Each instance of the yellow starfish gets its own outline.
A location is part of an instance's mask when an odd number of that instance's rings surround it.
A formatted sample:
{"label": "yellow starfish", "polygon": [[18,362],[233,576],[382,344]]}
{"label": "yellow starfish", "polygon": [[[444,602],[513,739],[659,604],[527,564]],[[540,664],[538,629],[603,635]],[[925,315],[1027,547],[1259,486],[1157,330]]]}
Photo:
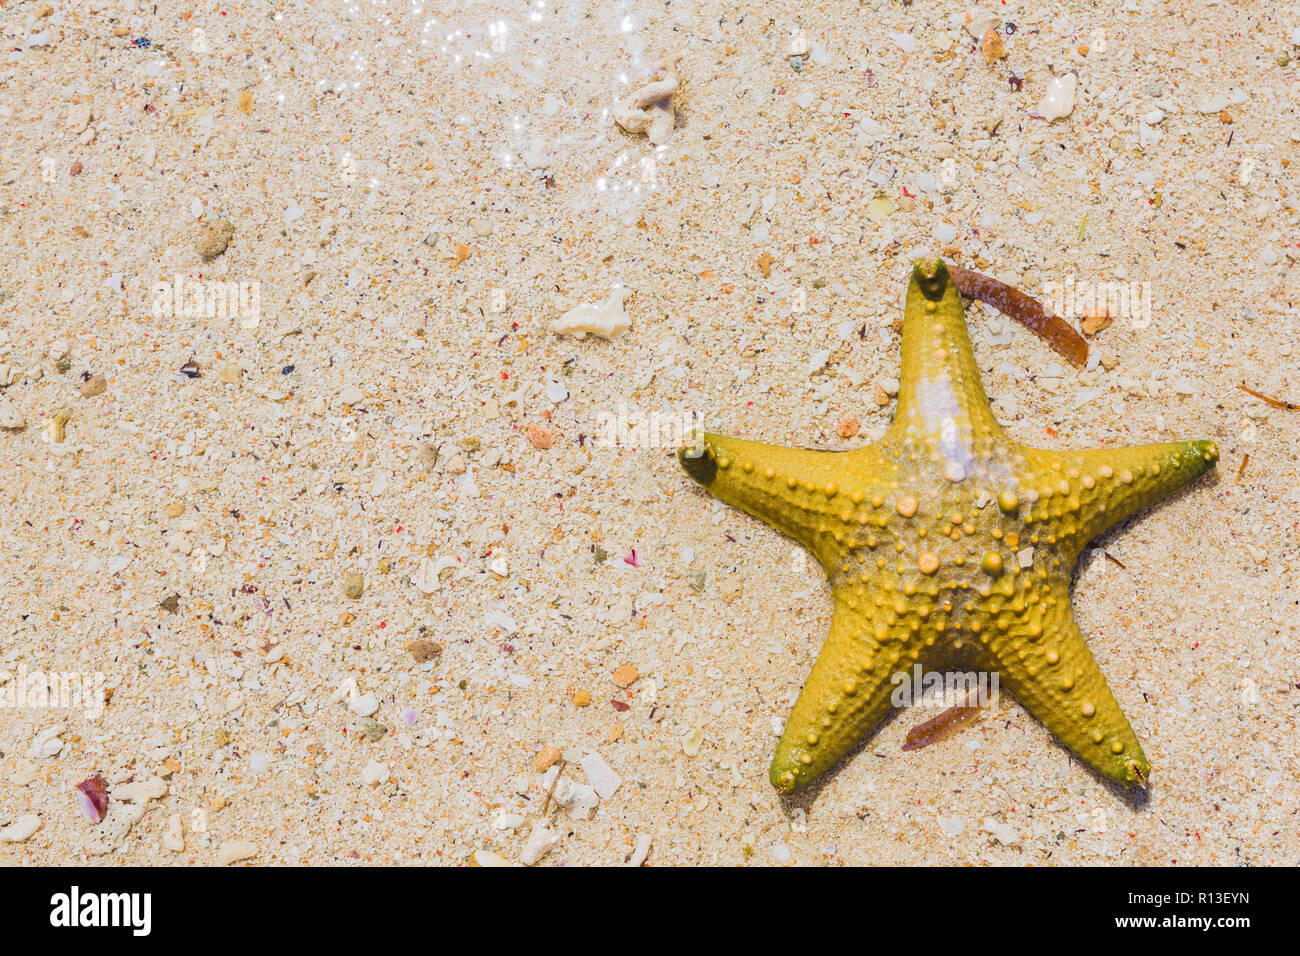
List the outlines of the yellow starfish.
{"label": "yellow starfish", "polygon": [[899,396],[894,424],[878,442],[846,453],[793,449],[707,433],[678,453],[683,468],[708,491],[799,541],[820,560],[833,587],[831,630],[786,724],[770,770],[771,783],[782,792],[795,792],[826,772],[888,713],[896,675],[915,666],[989,672],[1068,748],[1102,775],[1126,786],[1145,785],[1150,765],[1072,618],[1069,589],[1075,562],[1087,541],[1202,475],[1219,457],[1214,441],[1056,452],[1023,446],[1008,438],[991,413],[969,341],[960,296],[942,260],[917,262],[906,297]]}

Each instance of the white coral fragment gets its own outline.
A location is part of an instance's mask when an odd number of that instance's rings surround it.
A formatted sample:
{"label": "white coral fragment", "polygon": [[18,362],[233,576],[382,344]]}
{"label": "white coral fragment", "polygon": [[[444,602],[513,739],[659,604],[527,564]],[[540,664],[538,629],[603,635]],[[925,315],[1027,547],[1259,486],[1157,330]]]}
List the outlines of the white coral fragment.
{"label": "white coral fragment", "polygon": [[595,304],[582,304],[568,311],[552,322],[550,327],[552,332],[565,335],[575,335],[581,338],[590,333],[606,339],[613,339],[626,333],[631,328],[631,317],[624,312],[623,303],[629,291],[624,287],[614,287],[607,299]]}
{"label": "white coral fragment", "polygon": [[663,58],[655,63],[645,82],[626,97],[615,104],[612,110],[614,120],[622,128],[631,133],[646,133],[651,143],[657,146],[667,142],[673,131],[675,120],[673,98],[679,88],[679,82],[675,72],[675,66],[680,54],[674,54]]}

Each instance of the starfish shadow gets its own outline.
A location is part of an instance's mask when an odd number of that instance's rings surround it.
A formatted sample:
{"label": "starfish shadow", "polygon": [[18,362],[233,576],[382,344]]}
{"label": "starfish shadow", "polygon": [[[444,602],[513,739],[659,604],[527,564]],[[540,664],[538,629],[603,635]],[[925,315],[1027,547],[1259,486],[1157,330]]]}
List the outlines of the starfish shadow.
{"label": "starfish shadow", "polygon": [[[1110,541],[1127,532],[1133,524],[1139,524],[1155,513],[1157,508],[1174,502],[1186,496],[1198,493],[1206,487],[1213,488],[1222,483],[1220,473],[1213,469],[1197,481],[1187,485],[1165,499],[1137,513],[1109,530],[1091,543],[1091,547],[1081,558],[1072,576],[1072,599],[1074,595],[1073,582],[1084,573],[1094,560],[1093,555],[1099,550],[1109,555],[1107,546]],[[1084,767],[1093,777],[1105,785],[1115,797],[1128,805],[1131,810],[1137,811],[1146,810],[1150,795],[1150,786],[1127,788],[1103,776],[1094,769],[1076,758],[1066,749],[1072,764]],[[1126,572],[1133,573],[1127,566],[1121,566]]]}
{"label": "starfish shadow", "polygon": [[[825,789],[841,770],[857,758],[880,732],[892,722],[914,708],[905,707],[893,709],[842,758],[829,770],[806,787],[792,795],[778,794],[784,815],[788,817],[796,809],[810,810]],[[1150,787],[1127,787],[1106,777],[1094,768],[1081,761],[1066,747],[1053,738],[1052,745],[1064,753],[1072,766],[1080,767],[1101,784],[1119,801],[1127,805],[1131,811],[1140,812],[1147,809],[1150,797]],[[900,753],[875,754],[879,759],[892,760],[900,759]],[[939,741],[938,746],[949,744],[951,740]],[[1015,699],[1013,695],[1007,694],[1010,701]]]}
{"label": "starfish shadow", "polygon": [[[854,747],[826,772],[795,794],[778,794],[784,813],[788,816],[795,809],[801,808],[808,811],[828,784],[835,778],[842,769],[858,757],[881,731],[910,708],[896,708],[891,711],[853,746]],[[892,759],[893,754],[877,754],[880,759]]]}
{"label": "starfish shadow", "polygon": [[[1135,524],[1139,524],[1166,507],[1188,496],[1199,493],[1204,490],[1216,488],[1222,481],[1222,477],[1218,469],[1212,469],[1198,479],[1125,519],[1089,543],[1089,549],[1085,551],[1085,556],[1093,549],[1107,550],[1107,545],[1113,540],[1123,534]],[[1072,581],[1077,578],[1084,564],[1086,556],[1076,566]]]}

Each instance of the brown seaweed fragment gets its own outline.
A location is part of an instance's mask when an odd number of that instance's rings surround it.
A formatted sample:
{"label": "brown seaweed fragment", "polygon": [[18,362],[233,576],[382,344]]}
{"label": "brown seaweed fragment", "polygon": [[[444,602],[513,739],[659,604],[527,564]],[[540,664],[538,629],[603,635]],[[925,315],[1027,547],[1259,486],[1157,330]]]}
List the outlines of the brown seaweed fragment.
{"label": "brown seaweed fragment", "polygon": [[1089,349],[1088,343],[1075,329],[1036,300],[1022,291],[991,277],[950,265],[949,271],[961,295],[987,303],[1022,324],[1070,361],[1081,367],[1086,363]]}
{"label": "brown seaweed fragment", "polygon": [[901,749],[905,751],[920,749],[948,738],[975,719],[983,709],[978,705],[959,704],[944,711],[935,717],[915,726],[908,731]]}
{"label": "brown seaweed fragment", "polygon": [[1288,410],[1295,410],[1300,409],[1300,404],[1294,403],[1284,400],[1266,395],[1255,390],[1243,384],[1239,384],[1239,388],[1252,396],[1261,400],[1273,407]]}

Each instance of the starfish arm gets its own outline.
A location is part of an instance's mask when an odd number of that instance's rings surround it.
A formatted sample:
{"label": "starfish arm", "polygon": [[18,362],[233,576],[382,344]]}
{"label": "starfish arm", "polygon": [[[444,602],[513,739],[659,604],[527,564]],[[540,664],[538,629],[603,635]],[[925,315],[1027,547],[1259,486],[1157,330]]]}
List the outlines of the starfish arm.
{"label": "starfish arm", "polygon": [[1102,775],[1125,786],[1145,785],[1151,769],[1138,741],[1074,621],[1066,585],[1060,585],[1048,595],[1040,629],[1033,626],[1014,628],[994,639],[988,647],[1003,686],[1070,751]]}
{"label": "starfish arm", "polygon": [[827,771],[873,729],[892,710],[891,699],[896,686],[894,674],[909,671],[921,653],[904,642],[906,628],[899,625],[888,627],[874,624],[863,603],[837,591],[829,634],[785,724],[769,773],[772,786],[784,793],[796,792]]}
{"label": "starfish arm", "polygon": [[970,342],[960,295],[943,260],[933,259],[916,263],[906,295],[902,342],[902,354],[897,413],[889,435],[896,440],[905,439],[932,444],[948,460],[969,471],[974,452],[1002,435],[987,400]]}
{"label": "starfish arm", "polygon": [[1022,496],[1021,512],[1038,522],[1040,538],[1045,536],[1071,563],[1086,544],[1123,520],[1186,486],[1214,466],[1219,454],[1215,442],[1205,440],[1067,452],[1026,452],[1038,460],[1038,478],[1024,480],[1029,493]]}
{"label": "starfish arm", "polygon": [[708,433],[698,436],[696,443],[678,450],[680,464],[694,480],[723,501],[759,519],[803,544],[828,568],[836,565],[844,550],[836,540],[852,532],[839,529],[851,494],[842,492],[838,482],[844,480],[849,457],[858,453],[796,449]]}

